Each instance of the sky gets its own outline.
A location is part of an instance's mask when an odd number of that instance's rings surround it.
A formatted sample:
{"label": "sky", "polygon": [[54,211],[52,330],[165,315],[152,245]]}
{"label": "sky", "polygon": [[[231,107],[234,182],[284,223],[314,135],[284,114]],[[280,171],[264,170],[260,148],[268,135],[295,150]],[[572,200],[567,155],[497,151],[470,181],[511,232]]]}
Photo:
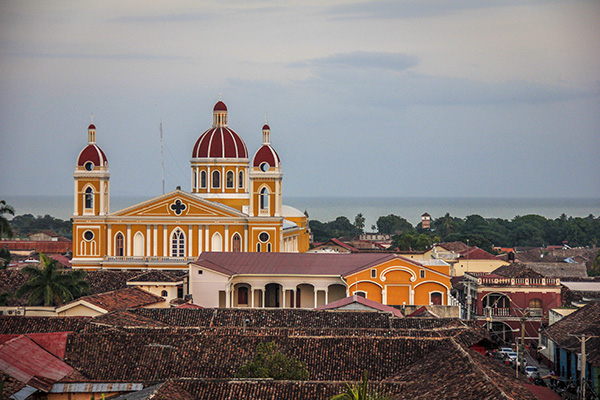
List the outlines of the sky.
{"label": "sky", "polygon": [[267,1],[257,0],[219,1],[40,1],[0,1],[0,195],[72,195],[72,176],[78,154],[87,144],[87,128],[92,116],[97,129],[97,142],[109,159],[111,196],[153,196],[161,194],[160,123],[163,127],[165,177],[167,192],[178,186],[190,191],[190,157],[195,140],[212,124],[212,107],[221,98],[228,106],[230,127],[242,137],[252,155],[260,148],[265,117],[271,128],[271,143],[281,157],[284,176],[284,196],[477,197],[600,198],[600,2],[596,0],[541,0]]}

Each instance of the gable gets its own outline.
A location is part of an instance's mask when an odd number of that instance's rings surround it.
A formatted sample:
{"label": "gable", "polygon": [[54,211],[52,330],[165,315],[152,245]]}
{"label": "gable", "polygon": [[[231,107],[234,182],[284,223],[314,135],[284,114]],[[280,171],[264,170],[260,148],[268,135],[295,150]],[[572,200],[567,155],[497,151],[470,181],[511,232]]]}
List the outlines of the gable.
{"label": "gable", "polygon": [[198,218],[207,217],[212,218],[235,217],[244,217],[245,215],[234,209],[215,202],[209,201],[182,191],[177,190],[121,210],[111,214],[111,216],[144,217],[163,217],[186,218]]}

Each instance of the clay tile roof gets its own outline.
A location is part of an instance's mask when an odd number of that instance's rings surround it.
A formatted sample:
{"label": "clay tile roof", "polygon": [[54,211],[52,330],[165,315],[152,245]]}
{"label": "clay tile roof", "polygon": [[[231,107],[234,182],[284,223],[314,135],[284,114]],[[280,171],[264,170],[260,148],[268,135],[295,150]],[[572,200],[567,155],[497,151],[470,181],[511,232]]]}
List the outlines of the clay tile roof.
{"label": "clay tile roof", "polygon": [[587,269],[585,264],[570,263],[562,262],[557,263],[543,262],[526,262],[524,265],[544,276],[550,278],[583,278],[587,277]]}
{"label": "clay tile roof", "polygon": [[512,278],[543,278],[544,276],[536,272],[532,269],[525,265],[517,263],[513,263],[511,264],[502,266],[493,271],[490,275],[498,275],[503,277]]}
{"label": "clay tile roof", "polygon": [[50,317],[28,316],[0,316],[0,334],[22,334],[39,333],[62,332],[79,332],[83,330],[85,326],[91,318],[87,317]]}
{"label": "clay tile roof", "polygon": [[127,280],[128,284],[130,282],[168,282],[170,283],[183,282],[183,277],[180,275],[169,274],[159,270],[154,271],[149,271],[136,276]]}
{"label": "clay tile roof", "polygon": [[167,327],[167,324],[136,314],[122,310],[114,311],[94,318],[90,323],[93,325],[101,325],[117,327]]}
{"label": "clay tile roof", "polygon": [[499,258],[489,253],[484,250],[477,247],[472,247],[467,250],[460,252],[460,257],[464,258],[468,258],[472,260],[500,260]]}
{"label": "clay tile roof", "polygon": [[97,306],[107,311],[124,310],[122,309],[147,306],[153,304],[166,301],[163,297],[158,296],[136,287],[131,287],[110,292],[87,296],[85,296],[68,304],[63,307],[84,301]]}
{"label": "clay tile roof", "polygon": [[456,252],[460,252],[468,250],[469,248],[466,244],[460,241],[457,241],[453,242],[447,242],[438,244],[438,246],[440,246],[447,250]]}
{"label": "clay tile roof", "polygon": [[326,275],[344,275],[395,258],[393,254],[363,253],[335,254],[303,253],[244,253],[222,252],[203,252],[193,264],[220,272],[227,275],[251,273],[256,274],[303,274]]}
{"label": "clay tile roof", "polygon": [[[579,352],[581,347],[580,341],[572,335],[586,334],[589,335],[600,336],[600,304],[596,302],[592,302],[548,327],[546,331],[547,336],[557,344],[561,348],[575,352]],[[600,337],[596,337],[589,340],[586,344],[587,361],[596,367],[600,367]]]}
{"label": "clay tile roof", "polygon": [[354,295],[333,302],[326,305],[321,306],[317,307],[318,310],[335,309],[346,306],[353,303],[358,303],[370,308],[381,311],[386,312],[390,312],[396,316],[402,318],[404,317],[401,312],[397,309],[393,307],[382,304],[372,300],[367,299],[361,296]]}
{"label": "clay tile roof", "polygon": [[422,306],[409,315],[406,316],[412,318],[418,317],[421,318],[439,318],[438,316],[434,314],[430,311],[424,306]]}

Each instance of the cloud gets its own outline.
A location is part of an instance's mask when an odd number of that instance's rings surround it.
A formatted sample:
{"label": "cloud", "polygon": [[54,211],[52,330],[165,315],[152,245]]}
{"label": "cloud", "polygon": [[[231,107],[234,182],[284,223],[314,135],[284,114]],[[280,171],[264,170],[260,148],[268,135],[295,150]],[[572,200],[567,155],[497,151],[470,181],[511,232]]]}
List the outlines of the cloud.
{"label": "cloud", "polygon": [[378,0],[349,4],[337,5],[329,8],[326,12],[335,18],[346,19],[363,19],[367,18],[380,19],[415,18],[432,17],[456,13],[467,10],[498,7],[519,6],[542,3],[547,3],[550,1],[538,0],[455,0],[450,1],[446,0],[414,0],[394,1]]}
{"label": "cloud", "polygon": [[417,65],[419,60],[414,56],[401,53],[369,52],[358,51],[350,53],[338,54],[328,57],[315,59],[293,65],[300,66],[332,67],[337,69],[341,67],[362,68],[360,69],[371,68],[384,69],[392,71],[402,71]]}

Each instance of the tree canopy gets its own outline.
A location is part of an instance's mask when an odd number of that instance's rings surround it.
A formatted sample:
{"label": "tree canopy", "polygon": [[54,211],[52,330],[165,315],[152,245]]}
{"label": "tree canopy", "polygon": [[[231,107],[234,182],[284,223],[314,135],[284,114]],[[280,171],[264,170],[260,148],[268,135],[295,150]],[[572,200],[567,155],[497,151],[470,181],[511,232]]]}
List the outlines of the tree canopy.
{"label": "tree canopy", "polygon": [[29,277],[28,281],[17,290],[16,297],[28,296],[28,305],[59,306],[67,302],[82,296],[89,290],[89,284],[85,279],[85,271],[81,270],[77,270],[70,272],[61,271],[58,267],[59,262],[40,253],[40,266],[27,266],[21,271]]}
{"label": "tree canopy", "polygon": [[309,373],[304,363],[298,360],[294,357],[289,357],[283,354],[275,342],[268,342],[264,343],[259,343],[257,347],[254,359],[241,367],[236,375],[239,378],[271,378],[275,380],[307,380],[309,377]]}
{"label": "tree canopy", "polygon": [[5,237],[12,238],[13,233],[10,222],[8,220],[4,215],[14,215],[14,211],[13,207],[7,204],[4,200],[0,200],[0,238]]}
{"label": "tree canopy", "polygon": [[68,220],[67,221],[56,218],[49,215],[39,216],[35,217],[31,214],[23,214],[15,217],[9,222],[17,235],[23,236],[40,231],[49,230],[66,237],[70,239],[72,238],[72,221]]}

